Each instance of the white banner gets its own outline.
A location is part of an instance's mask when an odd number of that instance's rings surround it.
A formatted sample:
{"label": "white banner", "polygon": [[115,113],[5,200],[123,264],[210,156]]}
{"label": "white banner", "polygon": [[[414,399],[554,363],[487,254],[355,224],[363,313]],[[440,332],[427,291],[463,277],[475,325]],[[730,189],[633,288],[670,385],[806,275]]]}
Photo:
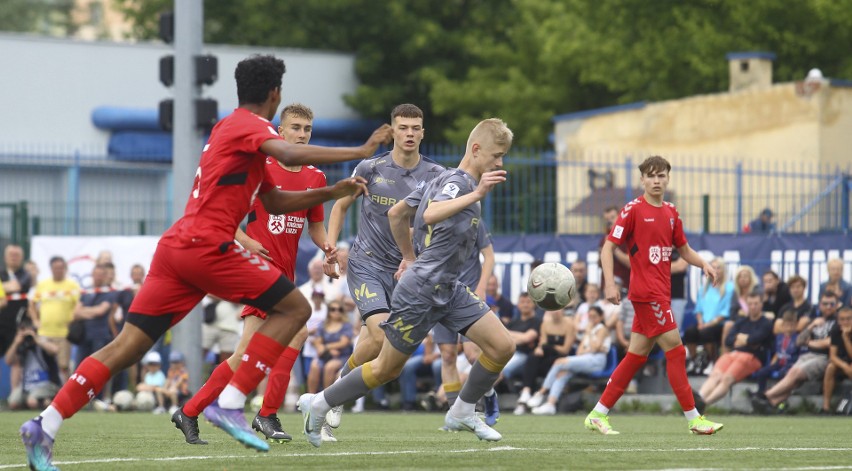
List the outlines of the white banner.
{"label": "white banner", "polygon": [[159,237],[157,236],[109,236],[99,237],[77,236],[34,236],[31,242],[31,258],[40,270],[39,280],[51,278],[49,259],[55,256],[61,256],[67,261],[69,270],[68,277],[77,281],[83,289],[91,287],[91,273],[99,253],[106,251],[111,253],[116,272],[116,281],[119,286],[129,286],[131,282],[130,275],[131,267],[136,264],[143,265],[147,274]]}

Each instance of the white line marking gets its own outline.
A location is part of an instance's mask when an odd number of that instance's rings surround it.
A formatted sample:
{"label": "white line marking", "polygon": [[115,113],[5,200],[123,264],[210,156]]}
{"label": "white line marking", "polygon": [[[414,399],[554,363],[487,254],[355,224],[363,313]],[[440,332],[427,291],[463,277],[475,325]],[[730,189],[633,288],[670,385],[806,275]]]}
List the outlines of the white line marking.
{"label": "white line marking", "polygon": [[[523,448],[508,446],[498,446],[500,447],[434,451],[433,453],[450,454],[486,452],[521,451],[540,451],[549,452],[560,451],[576,453],[626,452],[631,453],[641,452],[660,453],[683,452],[728,451],[774,451],[797,452],[833,452],[837,451],[848,452],[852,451],[852,447],[844,448],[809,447],[740,447],[736,448],[716,447],[636,449],[637,448],[575,449],[568,447],[562,449],[540,448]],[[218,455],[148,458],[111,458],[71,461],[56,461],[55,465],[72,465],[131,462],[172,462],[196,460],[245,459],[303,457],[387,456],[430,453],[430,450],[400,450],[394,451],[333,452],[329,453],[320,452],[306,453],[270,453],[251,455]],[[838,466],[792,467],[788,468],[751,468],[756,470],[791,471],[842,470],[852,470],[852,466]],[[725,468],[672,468],[656,471],[718,471]],[[0,465],[0,469],[26,468],[26,464],[8,464]]]}
{"label": "white line marking", "polygon": [[[319,452],[309,453],[293,453],[277,454],[279,453],[248,455],[217,455],[152,458],[110,458],[74,461],[56,461],[54,465],[69,465],[130,462],[165,462],[199,460],[238,459],[242,459],[302,457],[326,457],[349,456],[380,455],[400,455],[429,453],[429,450],[401,450],[393,451],[336,452],[328,453]],[[541,449],[522,448],[507,446],[499,446],[501,447],[435,451],[435,453],[456,453],[519,451],[535,451]],[[9,464],[0,465],[0,469],[27,468],[27,464]]]}

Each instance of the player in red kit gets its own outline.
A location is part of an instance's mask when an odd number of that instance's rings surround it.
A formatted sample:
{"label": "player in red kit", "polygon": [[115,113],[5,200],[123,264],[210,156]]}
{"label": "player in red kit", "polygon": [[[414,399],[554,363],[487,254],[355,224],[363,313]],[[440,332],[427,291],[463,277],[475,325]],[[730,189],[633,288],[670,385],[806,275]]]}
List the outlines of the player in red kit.
{"label": "player in red kit", "polygon": [[266,157],[270,156],[287,165],[299,165],[363,159],[372,155],[380,143],[388,141],[391,128],[386,125],[376,130],[364,146],[353,148],[326,148],[286,143],[269,123],[280,103],[282,78],[285,68],[283,61],[272,56],[253,56],[237,64],[235,73],[239,107],[215,126],[204,149],[184,214],[162,237],[153,258],[148,278],[131,305],[124,328],[112,342],[83,361],[58,393],[49,407],[37,417],[23,424],[20,430],[30,469],[53,470],[52,457],[54,440],[64,419],[70,418],[96,396],[113,375],[139,361],[167,329],[178,322],[208,293],[229,301],[251,305],[267,312],[267,319],[252,338],[233,377],[207,415],[209,420],[246,446],[262,451],[268,451],[268,444],[255,435],[243,416],[246,395],[265,377],[284,349],[310,316],[311,309],[306,299],[279,270],[234,243],[234,233],[257,197],[271,214],[281,214],[315,206],[322,202],[366,191],[365,182],[350,178],[330,187],[303,192],[283,192],[264,181]]}
{"label": "player in red kit", "polygon": [[[281,271],[289,280],[294,282],[299,240],[307,218],[309,235],[315,244],[333,259],[333,251],[327,241],[323,204],[281,215],[269,214],[258,199],[248,214],[247,232],[237,229],[235,239],[250,253],[260,255]],[[197,416],[215,400],[234,375],[249,342],[266,317],[266,313],[247,304],[242,313],[244,324],[241,340],[232,355],[215,369],[208,380],[196,394],[172,415],[172,421],[184,434],[187,444],[207,444],[198,437]],[[283,401],[290,379],[290,372],[308,335],[307,328],[303,326],[280,356],[271,370],[262,408],[252,422],[252,427],[263,434],[270,442],[288,442],[293,438],[283,430],[277,412]],[[287,166],[271,158],[267,158],[265,170],[268,183],[284,191],[301,191],[326,187],[326,174],[312,166]],[[312,133],[313,112],[305,105],[293,104],[282,109],[279,133],[287,142],[295,144],[308,144]]]}
{"label": "player in red kit", "polygon": [[655,343],[660,345],[666,357],[668,379],[688,421],[688,429],[694,434],[712,434],[721,429],[723,425],[709,421],[697,411],[685,367],[685,352],[671,308],[671,251],[675,247],[685,261],[701,269],[713,282],[717,282],[715,270],[696,253],[688,244],[679,215],[674,205],[663,200],[669,180],[670,163],[662,157],[654,156],[646,159],[639,167],[645,194],[628,203],[621,211],[601,251],[601,259],[605,284],[605,297],[614,304],[619,304],[620,295],[614,280],[614,248],[626,242],[630,255],[631,277],[628,296],[636,309],[627,354],[614,371],[598,403],[585,419],[585,427],[603,434],[618,434],[609,424],[608,412],[618,400],[637,371],[642,368]]}

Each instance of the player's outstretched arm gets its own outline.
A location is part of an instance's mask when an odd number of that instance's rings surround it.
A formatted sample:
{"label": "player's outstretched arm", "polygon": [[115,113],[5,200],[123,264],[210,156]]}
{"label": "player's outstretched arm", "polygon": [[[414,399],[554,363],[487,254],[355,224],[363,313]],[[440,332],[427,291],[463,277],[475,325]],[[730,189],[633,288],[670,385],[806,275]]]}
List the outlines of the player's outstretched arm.
{"label": "player's outstretched arm", "polygon": [[329,215],[328,223],[327,238],[330,245],[336,245],[347,211],[355,201],[357,197],[355,196],[348,196],[336,200]]}
{"label": "player's outstretched arm", "polygon": [[479,184],[475,190],[460,197],[442,201],[435,201],[431,202],[423,214],[424,222],[429,225],[433,225],[449,218],[460,212],[470,205],[482,200],[496,185],[505,181],[507,172],[503,170],[499,170],[484,173],[481,177]]}
{"label": "player's outstretched arm", "polygon": [[258,196],[263,204],[265,209],[271,214],[279,215],[310,208],[329,200],[366,193],[366,180],[360,177],[352,177],[338,181],[334,186],[306,191],[285,191],[274,189]]}
{"label": "player's outstretched arm", "polygon": [[716,271],[709,262],[708,263],[690,247],[688,243],[678,248],[677,249],[681,256],[686,262],[703,270],[704,274],[710,278],[714,286],[718,285],[719,281]]}
{"label": "player's outstretched arm", "polygon": [[325,164],[364,159],[372,156],[380,144],[389,143],[392,137],[392,128],[386,124],[375,130],[369,139],[362,145],[358,147],[323,147],[304,144],[291,144],[279,139],[269,139],[259,147],[262,152],[289,166]]}
{"label": "player's outstretched arm", "polygon": [[400,249],[403,259],[395,276],[398,279],[409,265],[416,259],[409,226],[411,218],[416,213],[416,207],[409,206],[404,200],[395,204],[388,212],[388,218],[393,237]]}

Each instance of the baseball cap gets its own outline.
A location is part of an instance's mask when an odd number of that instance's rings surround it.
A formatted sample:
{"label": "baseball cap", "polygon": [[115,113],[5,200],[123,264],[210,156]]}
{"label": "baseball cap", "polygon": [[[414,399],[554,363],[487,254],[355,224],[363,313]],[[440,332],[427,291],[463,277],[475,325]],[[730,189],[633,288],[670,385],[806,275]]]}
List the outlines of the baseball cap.
{"label": "baseball cap", "polygon": [[181,363],[185,362],[185,359],[183,354],[179,351],[171,351],[169,355],[169,359],[170,363]]}
{"label": "baseball cap", "polygon": [[153,364],[158,364],[162,363],[160,354],[155,351],[149,351],[143,358],[142,363],[146,365]]}

